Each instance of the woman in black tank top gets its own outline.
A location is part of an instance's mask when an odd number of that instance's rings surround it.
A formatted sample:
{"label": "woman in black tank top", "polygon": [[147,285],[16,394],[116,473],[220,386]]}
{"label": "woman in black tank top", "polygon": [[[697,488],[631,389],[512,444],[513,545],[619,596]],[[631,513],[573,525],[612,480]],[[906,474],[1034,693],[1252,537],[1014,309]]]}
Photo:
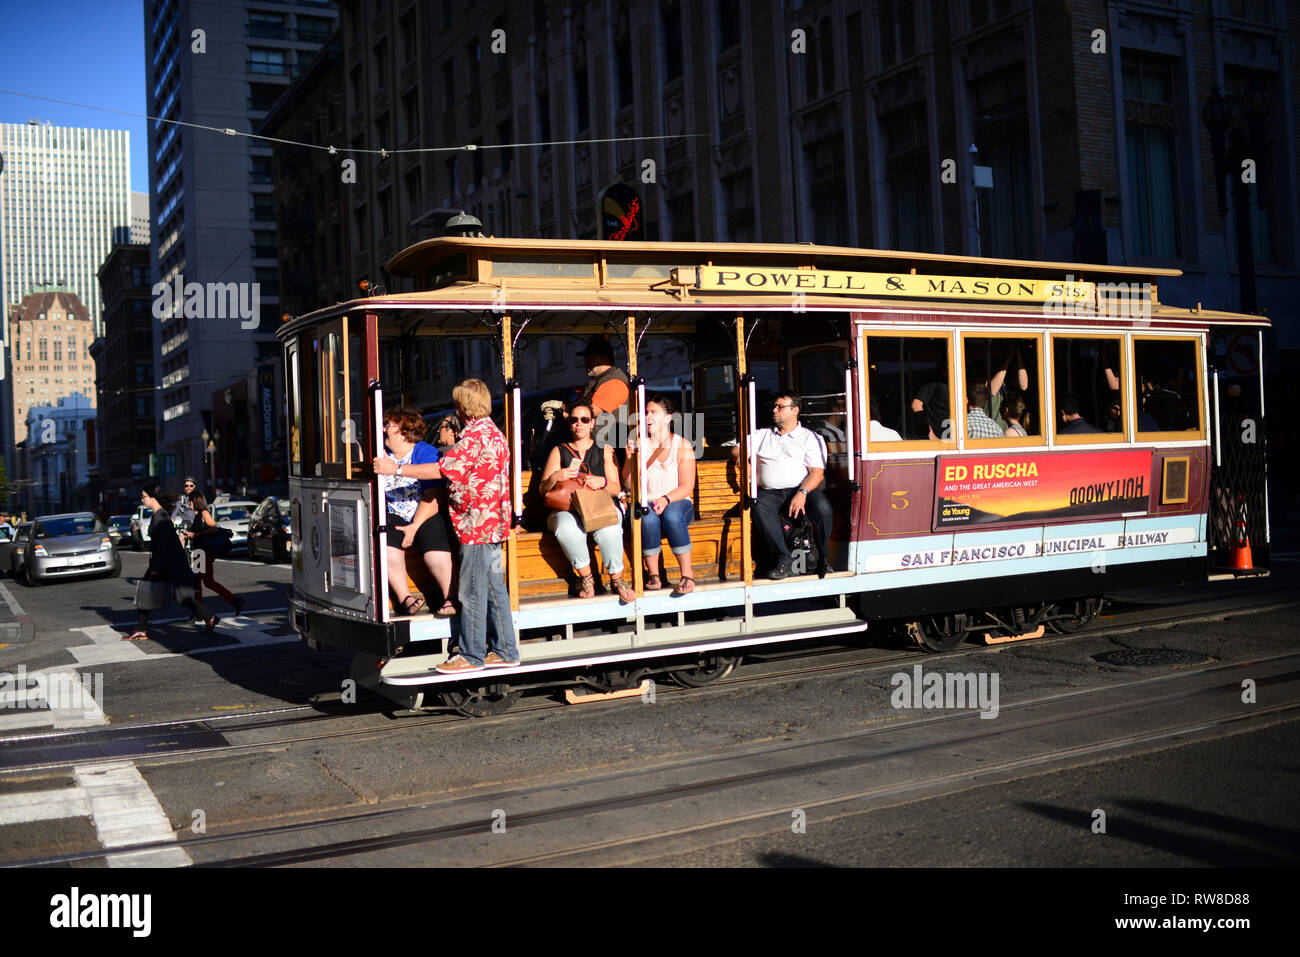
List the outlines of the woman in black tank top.
{"label": "woman in black tank top", "polygon": [[[595,422],[591,406],[577,404],[569,411],[568,420],[574,437],[572,442],[556,446],[548,455],[539,489],[543,497],[560,482],[580,477],[587,489],[603,491],[617,502],[621,488],[612,448],[596,444],[592,435]],[[577,598],[594,598],[595,591],[586,531],[580,527],[574,515],[568,511],[552,511],[548,519],[548,527],[555,535],[571,564],[578,579]],[[625,604],[634,601],[635,593],[623,580],[624,553],[622,522],[593,532],[610,580],[610,587]]]}

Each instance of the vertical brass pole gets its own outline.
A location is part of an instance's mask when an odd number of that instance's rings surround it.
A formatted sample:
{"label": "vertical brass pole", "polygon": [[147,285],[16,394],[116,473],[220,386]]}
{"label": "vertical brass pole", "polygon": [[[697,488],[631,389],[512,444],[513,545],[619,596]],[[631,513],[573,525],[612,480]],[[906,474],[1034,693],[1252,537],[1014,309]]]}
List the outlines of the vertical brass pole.
{"label": "vertical brass pole", "polygon": [[[509,597],[512,611],[519,611],[519,595],[516,528],[513,523],[515,484],[519,477],[522,464],[511,454],[509,470],[509,482],[511,525],[506,543],[506,574]],[[504,312],[502,319],[503,382],[509,382],[514,378],[511,315]],[[503,408],[508,450],[514,448],[514,435],[521,425],[513,418],[513,403],[503,387]]]}
{"label": "vertical brass pole", "polygon": [[[738,405],[738,436],[741,459],[738,465],[738,475],[741,488],[741,502],[749,495],[750,481],[750,457],[748,423],[750,414],[748,406],[748,389],[741,380],[747,372],[747,364],[745,352],[744,315],[738,315],[736,323],[737,371],[737,385],[740,397]],[[749,588],[753,583],[751,510],[741,507],[741,565],[744,584]],[[719,557],[720,565],[720,575],[725,573],[726,555]]]}
{"label": "vertical brass pole", "polygon": [[[643,595],[643,572],[641,555],[642,549],[642,532],[640,520],[635,517],[635,510],[640,504],[640,466],[643,452],[638,443],[637,452],[630,457],[631,491],[629,497],[629,509],[633,509],[630,564],[633,570],[633,589],[639,597]],[[637,376],[637,362],[634,314],[627,314],[627,327],[628,372],[630,380],[635,380]],[[633,422],[644,413],[640,401],[640,390],[634,387],[628,402],[634,413]]]}

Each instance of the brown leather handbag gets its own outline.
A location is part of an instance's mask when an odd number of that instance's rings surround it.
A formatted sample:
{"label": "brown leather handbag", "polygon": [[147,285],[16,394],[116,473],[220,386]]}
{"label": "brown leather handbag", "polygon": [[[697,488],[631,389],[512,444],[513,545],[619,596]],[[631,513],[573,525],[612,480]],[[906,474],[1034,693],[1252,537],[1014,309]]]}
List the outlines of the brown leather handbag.
{"label": "brown leather handbag", "polygon": [[573,494],[581,487],[584,480],[579,478],[561,480],[544,495],[544,502],[547,508],[556,511],[567,511],[571,508]]}

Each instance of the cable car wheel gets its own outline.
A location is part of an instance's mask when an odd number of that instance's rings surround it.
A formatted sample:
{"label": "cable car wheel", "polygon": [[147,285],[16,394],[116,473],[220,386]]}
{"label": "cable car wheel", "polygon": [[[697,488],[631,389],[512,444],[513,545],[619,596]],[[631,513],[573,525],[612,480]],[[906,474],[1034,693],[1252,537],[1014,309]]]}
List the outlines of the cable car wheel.
{"label": "cable car wheel", "polygon": [[668,672],[668,677],[681,686],[689,688],[701,688],[721,680],[731,673],[740,662],[741,656],[701,656],[695,668],[680,669]]}
{"label": "cable car wheel", "polygon": [[906,623],[906,631],[909,638],[921,649],[930,652],[942,652],[951,650],[962,644],[972,632],[971,616],[965,613],[927,616]]}
{"label": "cable car wheel", "polygon": [[1057,602],[1045,623],[1056,634],[1072,634],[1080,630],[1099,614],[1104,605],[1104,598],[1100,596]]}
{"label": "cable car wheel", "polygon": [[443,707],[469,717],[487,717],[502,714],[511,708],[521,697],[522,692],[518,690],[511,690],[508,685],[500,684],[469,686],[441,692],[438,697]]}

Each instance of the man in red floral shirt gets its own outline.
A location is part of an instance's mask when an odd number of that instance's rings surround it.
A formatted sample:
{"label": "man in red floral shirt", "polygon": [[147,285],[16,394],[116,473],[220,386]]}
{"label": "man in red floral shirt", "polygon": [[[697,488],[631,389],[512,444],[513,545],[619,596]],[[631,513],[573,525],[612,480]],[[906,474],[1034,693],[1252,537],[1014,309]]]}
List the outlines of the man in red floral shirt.
{"label": "man in red floral shirt", "polygon": [[[456,386],[452,393],[461,420],[467,423],[458,442],[434,464],[405,466],[405,474],[418,479],[446,478],[449,486],[450,519],[462,546],[458,590],[460,605],[460,652],[436,668],[439,672],[451,674],[479,671],[486,667],[513,667],[520,664],[508,592],[503,579],[503,544],[511,530],[511,506],[508,446],[504,435],[491,420],[491,396],[485,382],[470,378]],[[373,459],[377,474],[392,474],[395,461],[386,456]],[[488,620],[495,635],[495,647],[488,649]]]}

